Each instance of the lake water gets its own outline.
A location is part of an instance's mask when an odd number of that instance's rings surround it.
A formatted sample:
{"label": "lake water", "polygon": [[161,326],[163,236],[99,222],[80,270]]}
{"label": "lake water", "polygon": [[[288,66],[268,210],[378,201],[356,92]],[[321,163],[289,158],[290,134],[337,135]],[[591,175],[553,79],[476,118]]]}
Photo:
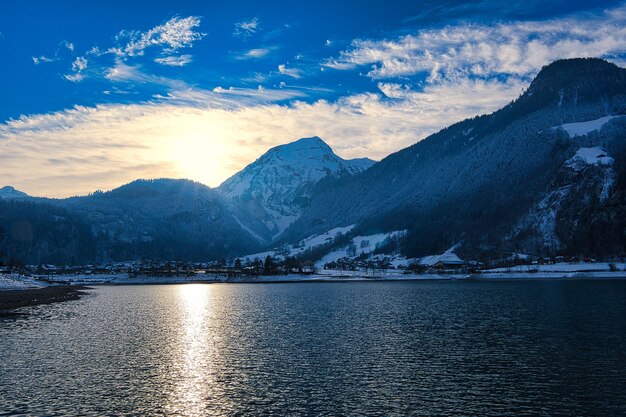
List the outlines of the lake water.
{"label": "lake water", "polygon": [[211,284],[99,287],[78,301],[29,308],[28,317],[0,320],[0,415],[469,415],[626,415],[626,281],[580,281],[470,282],[448,281],[444,282],[387,282],[270,284]]}

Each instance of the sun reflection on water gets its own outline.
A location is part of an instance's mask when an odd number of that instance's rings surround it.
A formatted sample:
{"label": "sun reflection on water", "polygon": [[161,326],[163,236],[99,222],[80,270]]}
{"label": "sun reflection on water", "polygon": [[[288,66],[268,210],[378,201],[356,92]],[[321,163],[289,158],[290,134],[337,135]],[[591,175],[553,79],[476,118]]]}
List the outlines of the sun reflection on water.
{"label": "sun reflection on water", "polygon": [[180,339],[176,351],[172,352],[173,370],[176,375],[175,385],[170,404],[171,409],[167,414],[192,415],[201,415],[206,408],[206,399],[211,385],[210,380],[210,362],[211,352],[210,335],[207,330],[211,297],[209,285],[201,284],[180,285],[177,290],[180,301]]}

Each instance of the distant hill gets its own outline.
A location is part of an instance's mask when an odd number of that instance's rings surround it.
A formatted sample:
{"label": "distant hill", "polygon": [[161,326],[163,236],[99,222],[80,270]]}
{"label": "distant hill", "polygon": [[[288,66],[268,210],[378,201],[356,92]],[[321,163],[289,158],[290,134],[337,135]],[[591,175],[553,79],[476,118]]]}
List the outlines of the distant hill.
{"label": "distant hill", "polygon": [[[8,230],[15,221],[32,228],[32,238],[25,243],[32,245],[32,249],[16,253],[17,248],[24,246],[11,246],[11,233],[5,232],[5,242],[0,251],[12,256],[23,256],[28,263],[57,262],[61,263],[137,259],[167,259],[200,260],[225,258],[258,248],[258,244],[247,232],[243,231],[219,193],[202,184],[186,180],[159,179],[155,180],[138,180],[108,192],[97,192],[88,196],[63,199],[31,199],[20,203],[16,200],[11,201],[12,205],[0,203],[0,213],[8,211],[14,220],[9,221],[3,214],[0,224]],[[61,230],[54,236],[40,231],[58,229],[58,218],[70,215],[71,220],[88,232],[70,236]],[[56,242],[65,238],[72,239],[72,245],[60,245]],[[54,247],[60,253],[52,253]],[[51,250],[41,250],[44,246]]]}
{"label": "distant hill", "polygon": [[29,197],[28,194],[18,190],[11,186],[5,186],[1,188],[0,189],[0,199],[8,200],[11,199],[20,199]]}

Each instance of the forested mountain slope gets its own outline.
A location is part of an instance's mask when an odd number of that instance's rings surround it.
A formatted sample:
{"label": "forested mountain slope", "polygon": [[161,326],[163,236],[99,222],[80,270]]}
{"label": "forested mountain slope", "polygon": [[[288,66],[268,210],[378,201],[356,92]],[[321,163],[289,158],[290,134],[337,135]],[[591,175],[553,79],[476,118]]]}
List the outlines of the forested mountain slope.
{"label": "forested mountain slope", "polygon": [[[358,223],[363,227],[393,230],[408,228],[407,251],[412,256],[439,252],[462,239],[465,249],[530,247],[551,252],[573,250],[572,238],[561,230],[579,224],[579,213],[599,211],[608,204],[624,205],[619,198],[623,151],[626,140],[626,118],[617,116],[626,114],[626,70],[599,59],[573,59],[554,62],[543,69],[521,97],[497,112],[460,122],[386,158],[362,174],[347,180],[333,189],[326,189],[317,195],[298,221],[285,234],[285,240],[295,239],[315,231],[327,230],[335,226]],[[561,184],[557,177],[568,167],[563,165],[583,147],[597,147],[610,154],[614,162],[606,165],[590,164],[590,169],[579,171],[574,183],[592,182],[591,177],[600,175],[608,185],[605,198],[592,197],[593,187],[580,186],[559,208],[558,244],[540,244],[542,229],[530,220],[530,212]],[[597,128],[584,134],[572,135],[560,125],[594,120]],[[623,229],[616,248],[610,251],[623,251]],[[589,241],[589,247],[597,246],[597,242]]]}

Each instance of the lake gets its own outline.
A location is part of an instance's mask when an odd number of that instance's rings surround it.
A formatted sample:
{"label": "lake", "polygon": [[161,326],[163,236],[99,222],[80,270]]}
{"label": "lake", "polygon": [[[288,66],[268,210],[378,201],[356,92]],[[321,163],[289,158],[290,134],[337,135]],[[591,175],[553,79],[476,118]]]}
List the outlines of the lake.
{"label": "lake", "polygon": [[525,414],[554,415],[626,415],[626,281],[536,281],[509,282],[461,281],[252,284],[200,284],[149,286],[99,286],[78,301],[32,307],[28,316],[0,321],[0,415],[457,415],[503,416]]}

